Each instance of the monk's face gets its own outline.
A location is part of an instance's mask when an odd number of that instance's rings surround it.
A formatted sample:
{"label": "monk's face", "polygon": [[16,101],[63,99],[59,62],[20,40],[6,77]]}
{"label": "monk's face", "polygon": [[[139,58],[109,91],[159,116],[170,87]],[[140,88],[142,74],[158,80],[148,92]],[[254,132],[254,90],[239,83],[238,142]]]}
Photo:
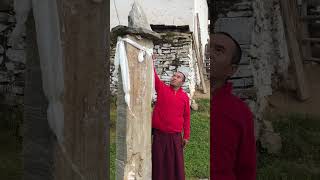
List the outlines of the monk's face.
{"label": "monk's face", "polygon": [[211,34],[210,37],[210,54],[212,66],[213,68],[211,72],[211,77],[213,81],[224,81],[229,77],[230,77],[234,74],[236,69],[235,65],[232,65],[232,60],[236,47],[235,43],[228,36],[221,34]]}
{"label": "monk's face", "polygon": [[180,72],[175,72],[173,76],[172,76],[170,81],[170,85],[176,88],[178,88],[182,86],[184,82],[184,75]]}

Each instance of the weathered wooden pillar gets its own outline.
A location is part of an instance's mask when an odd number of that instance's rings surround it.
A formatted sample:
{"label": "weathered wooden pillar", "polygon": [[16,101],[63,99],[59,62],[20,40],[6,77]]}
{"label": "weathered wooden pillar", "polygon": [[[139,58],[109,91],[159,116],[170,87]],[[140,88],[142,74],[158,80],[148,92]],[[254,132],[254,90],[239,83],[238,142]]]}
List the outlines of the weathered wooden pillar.
{"label": "weathered wooden pillar", "polygon": [[99,180],[108,179],[107,171],[108,166],[107,155],[108,157],[107,146],[108,138],[106,128],[108,117],[108,82],[107,75],[109,71],[107,63],[107,43],[108,19],[107,14],[109,9],[107,0],[93,1],[95,0],[58,0],[57,2],[59,11],[63,54],[64,76],[64,92],[63,96],[64,118],[64,135],[63,143],[56,146],[54,179],[59,180]]}
{"label": "weathered wooden pillar", "polygon": [[17,24],[9,39],[14,46],[22,33],[24,25],[27,19],[27,57],[24,123],[24,140],[23,144],[24,170],[24,179],[29,180],[47,179],[68,180],[100,180],[108,178],[107,142],[108,142],[107,124],[109,108],[107,101],[109,88],[107,75],[109,71],[107,60],[108,28],[108,15],[109,8],[106,0],[63,0],[24,0],[15,0],[15,7]]}
{"label": "weathered wooden pillar", "polygon": [[[145,55],[144,61],[139,62],[138,57],[141,50],[127,42],[125,42],[125,49],[127,54],[130,84],[130,103],[126,104],[123,88],[123,80],[121,74],[122,69],[119,66],[119,73],[117,106],[117,116],[116,133],[117,141],[116,168],[116,179],[125,179],[146,180],[151,179],[151,114],[152,110],[151,105],[152,96],[153,70],[153,65],[151,56]],[[155,37],[159,38],[156,33],[147,30],[117,26],[113,32],[116,36],[120,36],[123,38],[127,38],[148,49],[153,49],[153,42],[151,37]]]}

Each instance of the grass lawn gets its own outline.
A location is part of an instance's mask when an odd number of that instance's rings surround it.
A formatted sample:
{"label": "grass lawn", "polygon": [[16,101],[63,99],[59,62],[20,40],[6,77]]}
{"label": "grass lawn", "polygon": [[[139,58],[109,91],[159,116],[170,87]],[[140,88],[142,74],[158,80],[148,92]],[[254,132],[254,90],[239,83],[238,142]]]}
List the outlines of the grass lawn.
{"label": "grass lawn", "polygon": [[[320,180],[320,118],[308,117],[297,114],[296,115],[280,116],[275,116],[271,117],[275,130],[280,133],[283,141],[283,145],[281,153],[277,155],[269,155],[264,149],[259,149],[258,168],[257,180]],[[192,179],[205,178],[209,176],[209,100],[199,100],[199,111],[192,112],[191,123],[191,136],[190,143],[185,151],[185,157],[186,173],[187,179]],[[16,180],[21,179],[22,173],[21,143],[18,138],[14,135],[14,131],[10,130],[9,126],[3,123],[8,115],[0,114],[0,135],[0,179],[9,180]],[[115,154],[116,150],[115,143],[115,129],[116,109],[113,102],[111,113],[111,138],[110,151],[111,179],[115,180]]]}
{"label": "grass lawn", "polygon": [[257,180],[320,180],[320,118],[313,118],[295,114],[297,115],[281,116],[271,117],[275,131],[280,133],[282,140],[282,152],[278,155],[269,155],[264,150],[260,150]]}
{"label": "grass lawn", "polygon": [[[202,99],[197,101],[199,105],[199,110],[195,112],[195,111],[191,112],[191,129],[190,142],[185,150],[185,165],[186,175],[187,179],[209,178],[209,129],[209,116],[210,118],[209,99]],[[111,113],[111,121],[110,138],[111,136],[110,145],[110,163],[111,167],[110,174],[110,179],[113,180],[115,179],[115,154],[116,150],[115,143],[115,132],[116,112],[116,108],[115,103],[112,103],[111,110],[110,115]]]}
{"label": "grass lawn", "polygon": [[10,131],[6,130],[5,130],[1,128],[0,131],[0,179],[3,180],[20,180],[22,176],[22,164],[21,151],[22,147],[17,138],[14,137]]}
{"label": "grass lawn", "polygon": [[21,143],[15,133],[14,126],[17,124],[11,124],[8,122],[13,122],[15,123],[17,119],[22,118],[21,113],[22,112],[15,112],[14,115],[11,111],[7,111],[2,107],[0,114],[0,179],[3,180],[18,180],[22,179],[22,157],[21,153],[22,147]]}

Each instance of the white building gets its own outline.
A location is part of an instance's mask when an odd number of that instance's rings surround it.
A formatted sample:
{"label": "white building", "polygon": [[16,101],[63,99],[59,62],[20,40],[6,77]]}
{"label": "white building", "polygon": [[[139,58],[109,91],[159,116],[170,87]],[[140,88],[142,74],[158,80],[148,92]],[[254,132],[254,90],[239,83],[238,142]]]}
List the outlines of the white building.
{"label": "white building", "polygon": [[198,39],[198,35],[196,23],[195,18],[198,12],[201,35],[202,53],[204,53],[206,43],[209,38],[208,29],[208,7],[207,0],[110,0],[110,29],[118,25],[128,25],[128,15],[134,2],[134,1],[138,1],[142,7],[145,13],[150,24],[179,25],[189,25],[190,31],[194,33],[196,39]]}

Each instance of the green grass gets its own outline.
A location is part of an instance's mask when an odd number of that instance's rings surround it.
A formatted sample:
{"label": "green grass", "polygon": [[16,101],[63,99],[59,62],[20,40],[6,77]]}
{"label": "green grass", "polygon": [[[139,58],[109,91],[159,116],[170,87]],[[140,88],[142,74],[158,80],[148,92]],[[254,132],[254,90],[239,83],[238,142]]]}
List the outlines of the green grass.
{"label": "green grass", "polygon": [[[280,133],[282,140],[282,149],[279,155],[270,155],[263,149],[259,148],[258,169],[257,180],[316,180],[320,179],[320,118],[307,116],[298,114],[293,114],[285,116],[279,116],[275,115],[270,117],[273,123],[275,131]],[[186,175],[187,179],[207,178],[209,174],[209,100],[198,100],[199,110],[191,112],[191,137],[190,142],[185,151],[185,161]],[[5,123],[14,118],[18,119],[22,118],[21,113],[13,112],[0,112],[0,114],[0,146],[0,179],[12,180],[21,179],[22,174],[21,143],[16,135],[16,131],[12,129],[16,123]],[[115,139],[116,115],[116,106],[114,102],[111,102],[110,145],[110,175],[111,179],[115,179],[115,156],[116,152]],[[15,114],[13,118],[12,114]]]}
{"label": "green grass", "polygon": [[190,142],[185,150],[185,163],[186,177],[190,179],[191,178],[209,178],[209,164],[210,156],[209,152],[210,148],[210,130],[209,126],[210,112],[209,100],[202,99],[197,101],[199,105],[199,111],[192,111],[191,116],[191,129]]}
{"label": "green grass", "polygon": [[[208,178],[209,176],[209,156],[210,158],[209,151],[209,119],[210,113],[209,100],[202,99],[197,101],[199,105],[199,111],[191,111],[191,132],[190,141],[188,145],[185,150],[185,165],[186,175],[187,179]],[[110,143],[110,177],[112,180],[115,179],[115,156],[116,150],[115,139],[116,107],[114,102],[112,102],[111,110],[110,115],[111,113],[110,138],[111,138]]]}
{"label": "green grass", "polygon": [[0,142],[1,146],[0,151],[0,175],[1,179],[12,180],[20,180],[22,176],[22,170],[21,149],[22,149],[21,145],[16,137],[12,135],[12,132],[11,132],[6,129],[5,130],[1,128],[0,131],[1,131],[0,136]]}
{"label": "green grass", "polygon": [[17,133],[17,125],[19,124],[19,120],[22,119],[22,113],[17,111],[11,111],[2,107],[0,114],[0,175],[0,179],[7,180],[20,180],[22,177],[22,156],[21,154],[22,146],[19,135]]}
{"label": "green grass", "polygon": [[275,131],[280,133],[282,140],[282,149],[279,155],[271,155],[261,148],[260,153],[258,167],[258,180],[274,180],[278,179],[299,180],[316,180],[320,179],[320,118],[310,117],[302,115],[296,114],[297,115],[281,116],[272,117],[272,120]]}

